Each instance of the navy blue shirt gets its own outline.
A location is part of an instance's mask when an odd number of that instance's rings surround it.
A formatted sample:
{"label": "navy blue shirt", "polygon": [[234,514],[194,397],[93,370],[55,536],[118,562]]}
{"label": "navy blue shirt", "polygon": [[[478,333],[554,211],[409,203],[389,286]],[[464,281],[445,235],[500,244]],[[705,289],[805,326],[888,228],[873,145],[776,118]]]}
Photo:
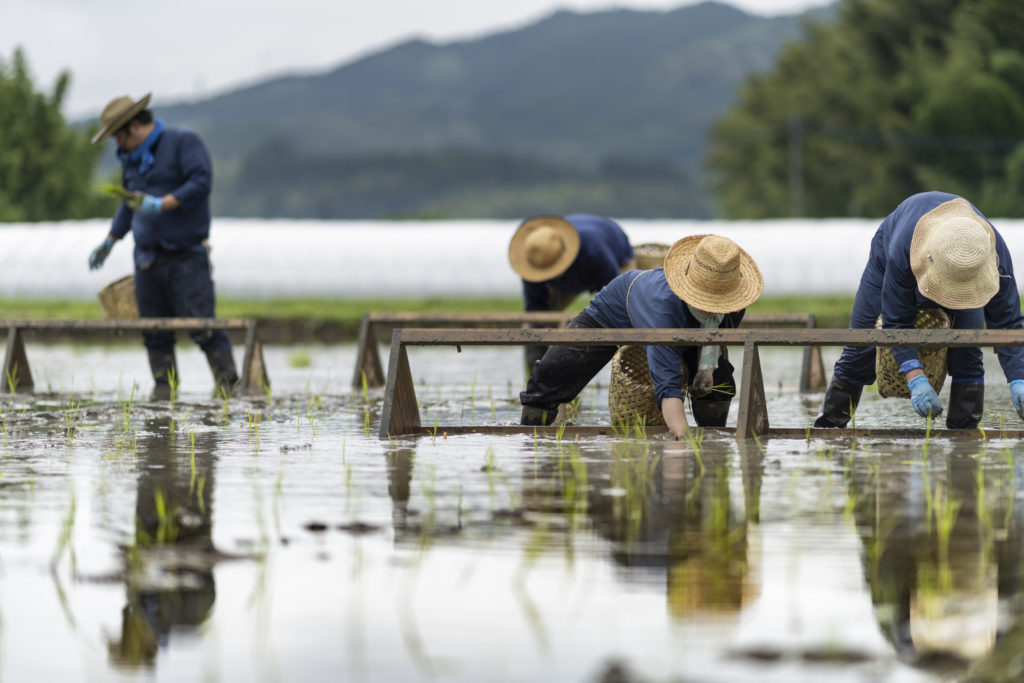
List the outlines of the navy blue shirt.
{"label": "navy blue shirt", "polygon": [[558,292],[574,296],[586,291],[597,292],[620,273],[620,269],[634,257],[634,252],[624,231],[615,221],[597,216],[582,214],[574,214],[563,217],[579,232],[580,242],[579,253],[570,267],[559,277],[543,282],[523,282],[523,287],[526,311],[541,311],[550,310],[549,297],[549,288]]}
{"label": "navy blue shirt", "polygon": [[[662,267],[651,270],[634,270],[618,276],[597,293],[583,312],[606,328],[664,329],[669,328],[701,328],[701,323],[692,314],[687,306],[669,287]],[[685,346],[652,345],[645,348],[658,406],[665,396],[683,399],[681,368]],[[739,325],[746,309],[724,315],[720,328],[734,328]]]}
{"label": "navy blue shirt", "polygon": [[147,173],[141,173],[137,164],[127,163],[122,166],[122,184],[129,191],[139,191],[158,197],[172,193],[182,204],[176,210],[164,211],[155,216],[142,216],[121,204],[115,214],[110,234],[121,239],[131,230],[135,244],[135,267],[146,267],[151,263],[158,249],[174,251],[187,250],[196,251],[203,250],[202,242],[208,238],[211,220],[209,197],[212,187],[212,165],[208,152],[199,137],[193,132],[179,128],[167,127],[152,147],[154,161]]}
{"label": "navy blue shirt", "polygon": [[[916,225],[922,216],[945,202],[960,198],[956,195],[940,192],[926,192],[913,195],[905,200],[881,223],[872,242],[868,265],[862,277],[861,286],[881,287],[881,313],[884,328],[913,329],[917,311],[926,301],[930,307],[941,307],[920,294],[910,263],[909,249]],[[1020,329],[1024,321],[1010,254],[1003,238],[993,227],[1000,280],[998,292],[982,309],[986,326],[993,329]],[[996,350],[1007,380],[1024,379],[1024,347],[1001,347]],[[912,347],[892,347],[891,351],[898,365],[918,357],[916,349]],[[980,217],[986,217],[971,204]]]}

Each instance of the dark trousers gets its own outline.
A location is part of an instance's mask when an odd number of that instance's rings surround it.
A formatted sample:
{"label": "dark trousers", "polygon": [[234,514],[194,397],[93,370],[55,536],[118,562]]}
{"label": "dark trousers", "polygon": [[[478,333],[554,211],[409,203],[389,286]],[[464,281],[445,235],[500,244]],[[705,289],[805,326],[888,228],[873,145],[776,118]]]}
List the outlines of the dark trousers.
{"label": "dark trousers", "polygon": [[[882,309],[881,293],[883,276],[873,258],[866,267],[856,294],[849,325],[849,329],[873,329]],[[834,366],[833,377],[846,384],[863,386],[872,384],[875,380],[876,346],[860,347],[844,346],[840,357]],[[948,373],[954,382],[959,378],[978,378],[984,376],[983,354],[978,347],[958,347],[948,349],[947,362]],[[942,308],[950,317],[952,329],[985,329],[984,309],[954,310]]]}
{"label": "dark trousers", "polygon": [[[215,317],[215,300],[208,256],[205,252],[171,252],[161,251],[149,268],[135,270],[135,288],[140,317]],[[230,348],[230,341],[226,332],[222,330],[210,331],[191,331],[188,336],[206,352],[225,347]],[[172,353],[176,338],[173,331],[143,331],[144,344],[150,352]]]}
{"label": "dark trousers", "polygon": [[[573,346],[551,346],[534,367],[526,388],[520,395],[520,404],[548,411],[556,411],[559,405],[572,401],[612,358],[617,350],[616,346],[581,347]],[[730,402],[735,393],[734,369],[724,348],[712,378],[717,389],[699,400],[713,402]],[[690,379],[695,376],[699,363],[700,347],[685,347],[683,357]],[[603,326],[584,313],[580,313],[568,324],[568,328],[599,328]]]}

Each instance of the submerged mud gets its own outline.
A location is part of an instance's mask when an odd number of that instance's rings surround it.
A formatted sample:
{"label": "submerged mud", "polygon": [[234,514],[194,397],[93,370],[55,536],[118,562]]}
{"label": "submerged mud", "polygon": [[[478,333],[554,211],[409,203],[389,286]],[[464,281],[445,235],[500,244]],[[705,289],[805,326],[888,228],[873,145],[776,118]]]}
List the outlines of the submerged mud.
{"label": "submerged mud", "polygon": [[[1018,676],[1022,602],[1022,449],[1016,441],[959,438],[938,426],[926,440],[811,438],[740,442],[709,430],[681,443],[634,428],[609,436],[575,438],[445,434],[444,425],[515,424],[522,381],[518,349],[424,349],[409,354],[423,424],[439,427],[429,437],[380,439],[376,435],[384,392],[350,389],[353,346],[267,349],[272,388],[264,395],[215,400],[202,356],[181,350],[182,387],[174,401],[151,401],[142,350],[118,347],[30,347],[38,391],[0,394],[0,680],[128,680],[143,675],[161,680],[540,680],[871,681],[1011,680]],[[772,424],[801,427],[813,421],[822,395],[798,393],[799,351],[762,354]],[[857,416],[859,426],[920,427],[907,402],[867,393]],[[607,373],[582,393],[577,424],[607,423]],[[1018,425],[1005,388],[992,381],[985,426]]]}

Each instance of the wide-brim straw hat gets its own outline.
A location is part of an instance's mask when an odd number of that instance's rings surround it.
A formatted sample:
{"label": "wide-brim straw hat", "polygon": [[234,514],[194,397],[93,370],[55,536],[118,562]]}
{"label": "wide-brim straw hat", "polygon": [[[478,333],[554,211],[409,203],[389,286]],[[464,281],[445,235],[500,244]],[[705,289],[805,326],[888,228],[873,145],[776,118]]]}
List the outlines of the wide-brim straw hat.
{"label": "wide-brim straw hat", "polygon": [[987,304],[999,290],[999,276],[995,233],[990,224],[974,210],[970,203],[960,197],[943,203],[922,216],[916,224],[910,246],[910,265],[922,295],[948,309],[959,310],[979,308]]}
{"label": "wide-brim straw hat", "polygon": [[118,130],[130,121],[139,113],[145,109],[151,99],[151,93],[136,101],[126,95],[114,98],[103,109],[100,116],[101,127],[91,140],[94,145]]}
{"label": "wide-brim straw hat", "polygon": [[718,235],[702,234],[684,238],[673,244],[665,258],[664,269],[667,282],[674,293],[688,304],[703,311],[713,313],[727,313],[742,310],[758,299],[763,289],[763,277],[754,260],[732,240]]}
{"label": "wide-brim straw hat", "polygon": [[512,237],[509,247],[509,260],[514,271],[524,280],[531,282],[542,282],[561,276],[572,264],[578,255],[580,246],[580,237],[573,225],[563,218],[556,216],[540,216],[524,220]]}

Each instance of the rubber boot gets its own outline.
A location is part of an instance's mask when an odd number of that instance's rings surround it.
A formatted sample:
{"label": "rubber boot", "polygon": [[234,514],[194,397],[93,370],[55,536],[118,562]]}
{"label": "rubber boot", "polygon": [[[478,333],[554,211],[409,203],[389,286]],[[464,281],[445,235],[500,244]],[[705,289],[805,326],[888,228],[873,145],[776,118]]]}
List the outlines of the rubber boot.
{"label": "rubber boot", "polygon": [[215,384],[214,397],[221,398],[233,396],[236,391],[239,380],[232,352],[232,347],[227,345],[205,350],[205,354],[214,377]]}
{"label": "rubber boot", "polygon": [[179,381],[177,373],[175,355],[173,351],[169,352],[151,350],[147,350],[150,368],[154,381],[154,386],[151,396],[152,400],[168,400],[176,392]]}
{"label": "rubber boot", "polygon": [[833,377],[828,385],[822,407],[822,414],[814,422],[814,428],[845,428],[854,413],[861,397],[863,386],[846,384],[837,380]]}
{"label": "rubber boot", "polygon": [[983,415],[984,391],[984,384],[979,382],[951,382],[946,421],[946,426],[950,429],[976,429]]}
{"label": "rubber boot", "polygon": [[558,417],[558,412],[539,408],[523,404],[520,425],[543,426],[549,426],[555,423]]}
{"label": "rubber boot", "polygon": [[524,360],[527,380],[532,375],[535,364],[542,358],[548,347],[536,345],[528,345],[524,347]]}
{"label": "rubber boot", "polygon": [[691,402],[691,410],[697,426],[716,427],[725,427],[731,401],[719,400],[693,399]]}

